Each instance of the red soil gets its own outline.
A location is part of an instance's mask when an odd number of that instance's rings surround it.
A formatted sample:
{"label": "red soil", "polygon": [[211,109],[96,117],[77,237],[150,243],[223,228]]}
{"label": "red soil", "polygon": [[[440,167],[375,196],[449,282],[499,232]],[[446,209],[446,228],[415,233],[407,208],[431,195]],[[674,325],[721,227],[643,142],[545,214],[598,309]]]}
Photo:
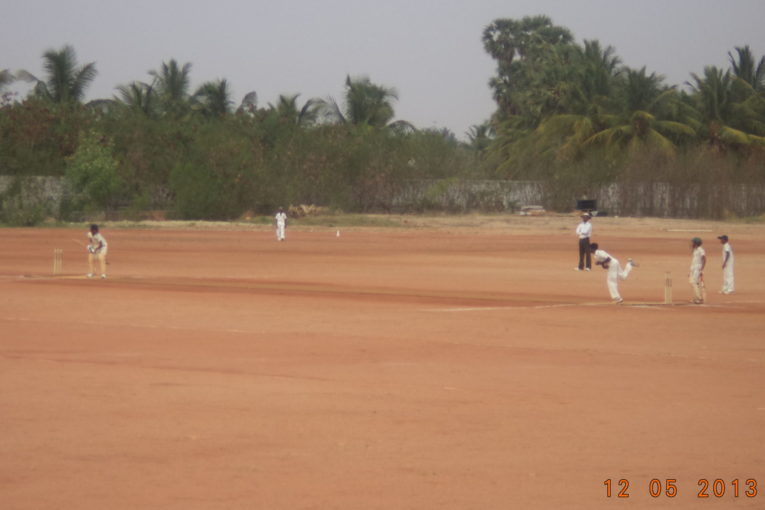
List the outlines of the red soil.
{"label": "red soil", "polygon": [[[568,223],[516,229],[348,229],[338,239],[333,229],[291,230],[283,244],[266,231],[138,230],[101,229],[110,244],[109,278],[88,280],[84,249],[71,240],[84,238],[84,230],[0,229],[0,496],[2,509],[408,509],[576,509],[613,508],[620,478],[629,480],[629,508],[697,508],[710,503],[698,498],[700,478],[709,480],[708,498],[727,507],[758,508],[765,505],[765,342],[765,239],[762,228],[733,226],[727,230],[736,254],[737,294],[718,296],[720,252],[714,233],[706,233],[708,306],[688,306],[692,291],[686,281],[690,234],[631,223],[628,229],[615,219],[599,222],[601,246],[624,261],[629,255],[642,263],[620,287],[628,305],[610,305],[603,270],[576,273],[576,240]],[[651,479],[677,479],[677,497],[650,497]],[[675,306],[661,306],[665,271],[673,272]],[[65,248],[64,276],[51,277],[53,248]],[[759,495],[747,498],[746,479],[757,479]],[[713,480],[725,481],[725,495],[714,496]],[[605,480],[613,479],[613,497],[607,498]]]}

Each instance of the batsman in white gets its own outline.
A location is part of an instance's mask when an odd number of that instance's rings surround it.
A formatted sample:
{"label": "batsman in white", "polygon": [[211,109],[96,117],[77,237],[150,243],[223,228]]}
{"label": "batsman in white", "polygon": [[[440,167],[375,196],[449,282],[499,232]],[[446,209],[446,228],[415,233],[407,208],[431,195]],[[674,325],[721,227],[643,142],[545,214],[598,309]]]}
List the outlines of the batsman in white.
{"label": "batsman in white", "polygon": [[94,269],[95,261],[98,260],[100,264],[101,274],[102,279],[106,279],[106,259],[108,248],[107,240],[100,234],[98,225],[92,224],[87,235],[88,239],[88,246],[87,244],[89,269],[88,278],[92,278],[94,275]]}
{"label": "batsman in white", "polygon": [[706,263],[705,251],[702,247],[702,239],[695,237],[691,240],[692,252],[692,258],[689,273],[689,282],[692,287],[694,293],[693,304],[703,304],[705,296],[705,287],[703,273]]}
{"label": "batsman in white", "polygon": [[735,289],[734,280],[734,257],[732,248],[729,242],[729,239],[727,235],[722,235],[718,237],[722,245],[722,256],[723,284],[720,292],[727,295],[733,293]]}
{"label": "batsman in white", "polygon": [[285,241],[285,233],[287,220],[287,216],[282,207],[280,207],[275,217],[276,231],[277,241]]}
{"label": "batsman in white", "polygon": [[590,249],[596,261],[596,264],[601,266],[608,271],[607,280],[608,289],[613,302],[617,304],[624,302],[618,290],[618,284],[619,280],[626,280],[633,267],[639,266],[630,257],[624,269],[622,269],[619,261],[603,250],[600,250],[598,243],[591,243]]}

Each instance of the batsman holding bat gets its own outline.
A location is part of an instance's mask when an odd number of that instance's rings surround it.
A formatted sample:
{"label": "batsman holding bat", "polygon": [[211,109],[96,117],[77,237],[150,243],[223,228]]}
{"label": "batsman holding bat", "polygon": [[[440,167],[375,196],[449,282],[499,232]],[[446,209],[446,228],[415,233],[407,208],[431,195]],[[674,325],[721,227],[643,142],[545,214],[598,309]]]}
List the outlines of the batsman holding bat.
{"label": "batsman holding bat", "polygon": [[691,303],[698,304],[704,304],[706,291],[703,276],[703,271],[705,267],[706,261],[705,251],[702,247],[702,239],[695,237],[691,240],[692,254],[692,258],[689,273],[689,282],[692,287],[694,293],[694,297]]}
{"label": "batsman holding bat", "polygon": [[88,239],[88,246],[87,244],[89,269],[88,278],[92,278],[94,275],[94,269],[95,261],[98,260],[100,265],[102,279],[106,279],[106,259],[108,248],[107,240],[100,234],[98,225],[92,224],[87,235]]}

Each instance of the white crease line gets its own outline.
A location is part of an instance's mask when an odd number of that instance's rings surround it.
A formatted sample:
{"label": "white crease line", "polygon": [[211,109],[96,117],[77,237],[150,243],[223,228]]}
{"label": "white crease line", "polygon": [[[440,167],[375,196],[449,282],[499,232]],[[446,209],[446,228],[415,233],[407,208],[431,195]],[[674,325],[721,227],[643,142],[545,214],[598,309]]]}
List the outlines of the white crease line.
{"label": "white crease line", "polygon": [[[533,305],[513,306],[491,307],[474,307],[452,308],[428,309],[422,310],[428,312],[461,312],[484,311],[511,310],[536,309],[542,309],[581,306],[576,304],[553,304],[551,305]],[[598,304],[590,304],[590,306],[598,306]]]}
{"label": "white crease line", "polygon": [[452,308],[434,309],[430,309],[424,310],[431,312],[457,312],[480,311],[505,310],[516,308],[519,307],[466,307],[464,308]]}
{"label": "white crease line", "polygon": [[[547,305],[532,305],[514,306],[492,307],[471,307],[453,308],[425,309],[424,312],[436,312],[440,313],[447,312],[474,312],[487,311],[510,310],[535,310],[574,307],[604,307],[645,309],[666,311],[674,307],[679,307],[684,305],[669,305],[662,303],[657,304],[643,303],[631,303],[618,305],[608,302],[589,302],[587,303],[562,303]],[[696,305],[693,307],[726,307],[726,305],[718,304],[706,304],[702,305]]]}

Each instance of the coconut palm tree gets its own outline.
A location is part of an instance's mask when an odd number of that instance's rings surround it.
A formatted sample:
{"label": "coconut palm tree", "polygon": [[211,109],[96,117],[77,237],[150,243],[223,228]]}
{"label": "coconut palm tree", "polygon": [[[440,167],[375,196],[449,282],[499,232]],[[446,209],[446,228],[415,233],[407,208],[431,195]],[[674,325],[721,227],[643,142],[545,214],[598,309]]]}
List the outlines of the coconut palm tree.
{"label": "coconut palm tree", "polygon": [[597,102],[606,102],[611,97],[614,90],[616,81],[623,70],[619,67],[621,60],[615,54],[615,50],[611,45],[603,49],[597,40],[584,40],[584,48],[578,48],[578,54],[574,63],[576,79],[569,102],[574,104],[567,105],[572,112],[584,112],[590,109],[590,105]]}
{"label": "coconut palm tree", "polygon": [[55,103],[61,104],[82,102],[87,88],[94,79],[97,73],[94,62],[78,67],[75,51],[71,46],[67,45],[60,50],[48,50],[43,55],[43,66],[47,76],[43,81],[27,71],[19,71],[18,76],[24,80],[35,83],[33,94]]}
{"label": "coconut palm tree", "polygon": [[737,55],[736,57],[729,52],[728,54],[731,65],[733,75],[740,80],[749,86],[751,90],[760,93],[765,91],[765,55],[757,62],[748,45],[747,46],[735,48]]}
{"label": "coconut palm tree", "polygon": [[494,136],[494,130],[490,122],[485,122],[481,124],[471,126],[466,134],[469,142],[468,145],[471,149],[478,153],[483,153],[489,146]]}
{"label": "coconut palm tree", "polygon": [[141,82],[134,81],[127,85],[118,86],[119,97],[114,98],[116,102],[126,107],[130,110],[141,113],[148,116],[152,116],[156,110],[156,101],[157,103],[156,93],[151,85]]}
{"label": "coconut palm tree", "polygon": [[750,50],[749,46],[742,47],[736,47],[737,57],[728,52],[731,65],[731,72],[734,77],[733,92],[734,103],[733,108],[736,126],[745,132],[758,136],[765,136],[765,57],[760,58],[759,63]]}
{"label": "coconut palm tree", "polygon": [[292,95],[280,95],[276,105],[269,103],[269,112],[285,123],[293,124],[297,126],[304,125],[309,125],[317,121],[321,109],[326,107],[326,102],[321,99],[309,99],[302,107],[298,108],[298,103],[299,93]]}
{"label": "coconut palm tree", "polygon": [[584,142],[606,127],[616,118],[614,112],[619,111],[615,91],[620,83],[619,79],[624,72],[619,66],[620,62],[613,47],[602,48],[599,41],[585,41],[584,47],[577,47],[570,65],[569,77],[559,89],[556,109],[563,112],[543,117],[535,132],[539,145],[538,150],[543,152],[554,151],[556,158],[575,159],[583,156]]}
{"label": "coconut palm tree", "polygon": [[703,120],[700,133],[711,145],[723,151],[756,145],[765,145],[765,126],[761,120],[762,112],[758,111],[757,96],[752,96],[754,101],[737,102],[733,86],[737,79],[728,71],[724,71],[714,66],[706,66],[702,77],[692,73],[693,83],[688,83],[692,88],[694,101],[700,116]]}
{"label": "coconut palm tree", "polygon": [[163,113],[177,116],[181,116],[189,111],[189,97],[191,63],[187,63],[180,66],[174,58],[167,62],[163,62],[159,70],[150,70],[148,74],[154,78],[152,87],[156,92],[159,103],[159,108]]}
{"label": "coconut palm tree", "polygon": [[626,150],[627,154],[642,150],[651,149],[673,156],[678,142],[692,140],[696,133],[693,127],[687,123],[669,119],[670,112],[674,112],[671,104],[678,100],[674,87],[667,87],[662,84],[663,77],[654,73],[648,75],[644,66],[639,70],[625,69],[625,79],[621,95],[623,106],[620,114],[608,117],[610,126],[594,134],[584,141],[584,146],[601,145],[620,151]]}
{"label": "coconut palm tree", "polygon": [[215,117],[219,118],[231,113],[233,104],[230,89],[226,79],[203,83],[193,95],[193,100],[195,105],[202,114],[208,117]]}
{"label": "coconut palm tree", "polygon": [[348,74],[345,84],[345,106],[342,110],[334,100],[330,100],[327,104],[327,109],[330,116],[342,123],[360,126],[384,127],[394,118],[394,109],[392,104],[398,97],[395,89],[374,84],[369,78],[364,76],[352,79]]}

